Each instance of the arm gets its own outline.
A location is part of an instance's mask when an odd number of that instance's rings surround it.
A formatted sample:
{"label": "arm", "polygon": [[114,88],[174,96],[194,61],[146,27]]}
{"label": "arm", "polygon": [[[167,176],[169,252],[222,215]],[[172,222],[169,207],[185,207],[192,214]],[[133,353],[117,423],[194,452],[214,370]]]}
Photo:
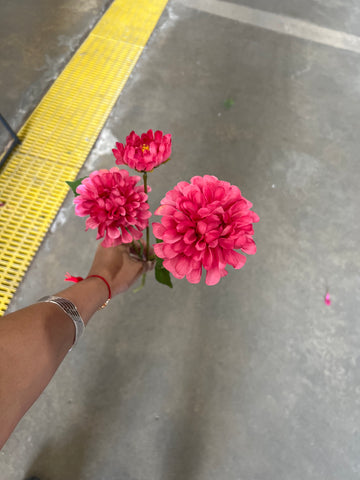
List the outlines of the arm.
{"label": "arm", "polygon": [[[0,450],[22,417],[39,396],[51,379],[74,342],[74,323],[58,306],[51,303],[38,303],[0,318]],[[103,276],[109,282],[113,296],[128,289],[144,270],[144,263],[133,259],[129,255],[129,246],[123,246],[108,248],[98,247],[89,275],[97,274]],[[92,277],[55,294],[71,301],[77,308],[86,326],[91,317],[108,298],[108,290],[106,285],[100,278]]]}

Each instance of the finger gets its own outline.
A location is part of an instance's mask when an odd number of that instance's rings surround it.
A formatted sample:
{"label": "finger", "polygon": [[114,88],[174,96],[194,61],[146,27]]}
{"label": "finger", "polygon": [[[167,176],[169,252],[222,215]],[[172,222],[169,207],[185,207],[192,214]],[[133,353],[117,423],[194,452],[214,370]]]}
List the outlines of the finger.
{"label": "finger", "polygon": [[133,252],[129,252],[128,254],[129,258],[133,261],[142,261],[142,259],[140,259],[138,255]]}

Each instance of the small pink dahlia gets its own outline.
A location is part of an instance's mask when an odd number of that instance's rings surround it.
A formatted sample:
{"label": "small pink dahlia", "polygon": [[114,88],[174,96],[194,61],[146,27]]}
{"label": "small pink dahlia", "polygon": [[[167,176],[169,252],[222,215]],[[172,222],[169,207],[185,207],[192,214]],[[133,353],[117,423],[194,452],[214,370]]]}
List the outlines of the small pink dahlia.
{"label": "small pink dahlia", "polygon": [[185,276],[190,283],[199,283],[202,275],[202,266],[206,271],[206,285],[216,285],[222,277],[228,274],[225,268],[227,264],[231,265],[236,269],[243,268],[247,258],[234,250],[239,249],[248,254],[255,254],[256,246],[253,237],[254,232],[252,224],[259,221],[258,215],[250,210],[253,204],[243,197],[238,187],[232,185],[213,176],[205,175],[204,177],[196,176],[188,182],[179,182],[174,189],[169,191],[161,202],[161,206],[155,211],[155,215],[162,215],[161,223],[153,223],[153,230],[155,237],[164,241],[153,246],[157,256],[164,259],[163,264],[175,277],[180,279]]}
{"label": "small pink dahlia", "polygon": [[152,170],[168,160],[171,154],[171,134],[164,135],[162,131],[156,131],[154,135],[151,129],[147,133],[143,133],[140,138],[133,130],[128,137],[127,135],[125,147],[122,143],[116,142],[116,148],[112,150],[118,165],[124,164],[140,172],[147,172]]}
{"label": "small pink dahlia", "polygon": [[144,192],[144,186],[135,186],[140,179],[140,176],[130,176],[126,170],[119,170],[116,166],[108,170],[101,170],[92,172],[89,177],[84,179],[75,191],[80,195],[74,199],[76,216],[89,216],[86,221],[86,229],[98,229],[97,239],[105,237],[102,243],[104,247],[115,246],[124,243],[129,243],[142,237],[142,231],[148,226],[148,219],[151,215],[147,201],[147,196]]}

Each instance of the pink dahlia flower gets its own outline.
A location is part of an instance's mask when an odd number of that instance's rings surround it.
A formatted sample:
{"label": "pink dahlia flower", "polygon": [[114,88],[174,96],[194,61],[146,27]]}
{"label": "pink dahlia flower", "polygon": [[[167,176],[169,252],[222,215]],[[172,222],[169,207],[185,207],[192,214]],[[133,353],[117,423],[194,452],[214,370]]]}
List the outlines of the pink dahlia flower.
{"label": "pink dahlia flower", "polygon": [[129,243],[142,237],[142,231],[148,226],[148,219],[151,215],[147,201],[147,196],[144,192],[144,186],[135,186],[140,179],[140,176],[130,176],[126,170],[119,170],[116,166],[108,170],[101,170],[92,172],[89,177],[83,180],[76,190],[79,195],[74,199],[76,216],[89,216],[86,221],[86,229],[98,229],[97,239],[105,237],[102,243],[104,247],[115,246],[124,243]]}
{"label": "pink dahlia flower", "polygon": [[154,135],[152,130],[148,130],[148,132],[138,136],[133,130],[128,137],[127,135],[125,147],[122,143],[116,143],[116,149],[112,150],[118,165],[124,164],[140,172],[147,172],[152,170],[168,160],[171,154],[171,134],[164,135],[162,131],[156,131]]}
{"label": "pink dahlia flower", "polygon": [[218,180],[215,176],[204,175],[204,177],[194,176],[189,183],[183,181],[177,184],[174,189],[168,192],[155,213],[162,216],[161,223],[153,223],[153,230],[155,237],[164,241],[153,246],[157,256],[164,259],[163,264],[175,277],[180,279],[185,276],[190,283],[199,283],[202,275],[202,266],[206,271],[206,285],[216,285],[222,277],[227,275],[225,268],[228,264],[237,269],[243,268],[247,258],[234,250],[239,249],[248,254],[253,254],[257,251],[253,236],[254,232],[252,224],[259,221],[258,215],[250,210],[252,204],[242,196],[239,188],[227,182]]}

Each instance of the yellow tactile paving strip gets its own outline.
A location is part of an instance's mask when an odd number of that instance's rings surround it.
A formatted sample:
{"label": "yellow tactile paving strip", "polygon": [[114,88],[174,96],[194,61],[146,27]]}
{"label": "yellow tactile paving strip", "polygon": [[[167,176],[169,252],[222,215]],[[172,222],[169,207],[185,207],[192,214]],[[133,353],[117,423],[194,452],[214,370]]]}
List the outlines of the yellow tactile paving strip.
{"label": "yellow tactile paving strip", "polygon": [[0,209],[0,315],[4,313],[21,280],[69,190],[64,180],[74,179],[87,157],[108,116],[159,19],[168,0],[115,0],[81,46],[18,134],[23,143],[16,148],[0,173],[0,203],[5,203]]}

